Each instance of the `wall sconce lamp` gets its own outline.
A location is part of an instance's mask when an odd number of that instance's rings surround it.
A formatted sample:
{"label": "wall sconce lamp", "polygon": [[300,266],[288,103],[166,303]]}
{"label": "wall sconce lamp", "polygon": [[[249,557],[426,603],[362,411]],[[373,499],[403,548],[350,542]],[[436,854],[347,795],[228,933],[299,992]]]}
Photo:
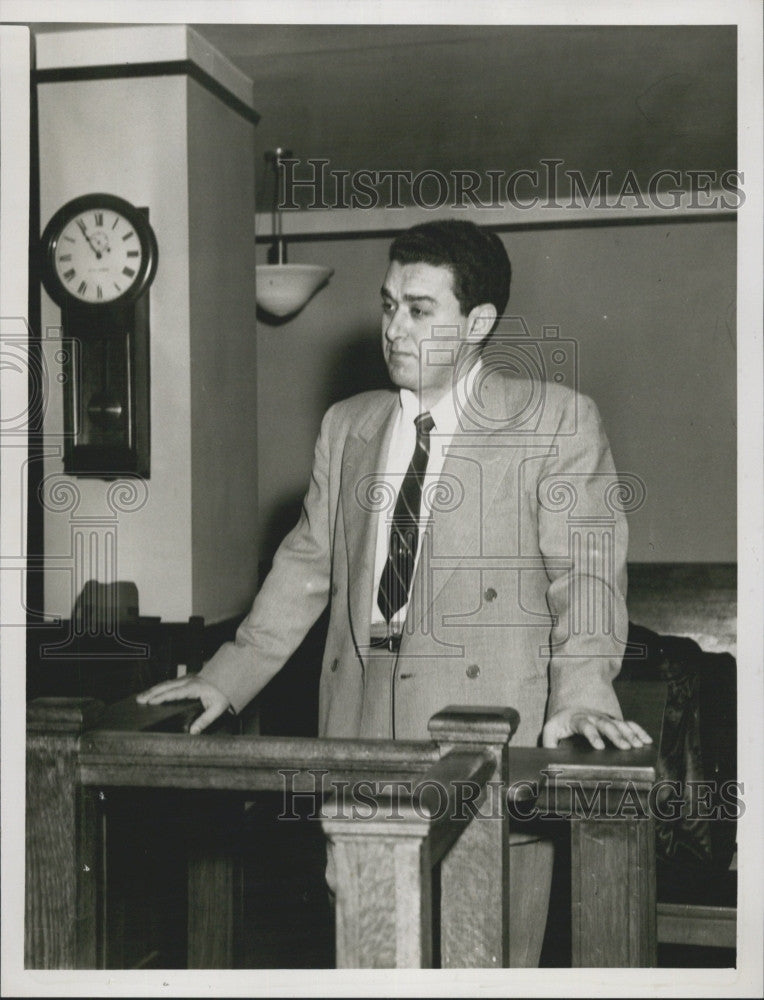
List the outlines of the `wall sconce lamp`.
{"label": "wall sconce lamp", "polygon": [[276,260],[264,265],[256,265],[256,299],[258,306],[275,317],[283,318],[299,312],[320,288],[327,283],[334,272],[333,268],[310,264],[287,264],[286,244],[283,234],[283,223],[281,210],[283,177],[282,158],[291,156],[291,151],[278,148],[274,151],[266,152],[265,159],[273,168],[275,176],[273,214],[273,232],[275,244],[271,254]]}

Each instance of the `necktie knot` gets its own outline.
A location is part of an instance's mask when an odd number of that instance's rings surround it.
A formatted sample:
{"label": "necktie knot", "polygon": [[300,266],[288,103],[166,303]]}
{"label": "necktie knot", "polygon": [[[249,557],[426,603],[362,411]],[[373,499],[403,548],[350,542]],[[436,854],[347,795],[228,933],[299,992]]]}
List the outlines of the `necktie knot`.
{"label": "necktie knot", "polygon": [[429,435],[429,434],[435,426],[434,421],[429,411],[425,411],[417,416],[414,421],[418,438]]}

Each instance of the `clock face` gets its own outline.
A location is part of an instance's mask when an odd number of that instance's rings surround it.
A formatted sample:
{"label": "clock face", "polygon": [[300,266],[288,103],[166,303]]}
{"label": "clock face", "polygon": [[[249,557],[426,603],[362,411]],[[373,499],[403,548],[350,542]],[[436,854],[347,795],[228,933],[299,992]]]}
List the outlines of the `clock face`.
{"label": "clock face", "polygon": [[83,302],[94,303],[112,301],[129,291],[140,272],[143,259],[143,250],[134,226],[120,213],[102,208],[95,208],[72,217],[62,230],[57,240],[55,254],[55,269],[60,282],[76,298]]}
{"label": "clock face", "polygon": [[146,217],[125,200],[109,195],[88,195],[74,200],[58,211],[50,221],[43,236],[47,259],[44,281],[47,290],[59,304],[68,299],[93,307],[134,299],[147,287],[153,277],[156,264],[156,242]]}

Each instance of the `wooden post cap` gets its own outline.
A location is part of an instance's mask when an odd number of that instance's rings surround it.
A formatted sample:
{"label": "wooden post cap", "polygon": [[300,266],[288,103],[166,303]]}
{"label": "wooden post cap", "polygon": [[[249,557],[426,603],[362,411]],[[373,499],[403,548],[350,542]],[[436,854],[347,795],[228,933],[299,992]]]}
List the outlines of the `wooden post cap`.
{"label": "wooden post cap", "polygon": [[36,699],[27,705],[27,733],[63,733],[78,734],[95,725],[104,711],[104,705],[101,701],[91,698],[47,697]]}
{"label": "wooden post cap", "polygon": [[508,743],[518,728],[520,717],[515,709],[508,707],[484,706],[458,706],[452,705],[446,707],[434,715],[428,723],[428,729],[432,738],[438,742],[491,743]]}

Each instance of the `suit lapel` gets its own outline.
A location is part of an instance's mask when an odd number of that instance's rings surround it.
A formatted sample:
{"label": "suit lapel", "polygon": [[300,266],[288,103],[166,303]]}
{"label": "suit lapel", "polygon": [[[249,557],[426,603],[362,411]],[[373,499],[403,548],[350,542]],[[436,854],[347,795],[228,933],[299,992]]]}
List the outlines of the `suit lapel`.
{"label": "suit lapel", "polygon": [[357,648],[362,649],[368,644],[370,621],[376,541],[377,515],[380,510],[387,511],[383,488],[375,489],[375,484],[383,478],[386,459],[398,398],[394,393],[347,437],[343,456],[341,493],[348,564],[350,622]]}
{"label": "suit lapel", "polygon": [[[429,628],[426,624],[434,604],[446,584],[459,567],[459,556],[479,556],[482,524],[495,500],[500,486],[505,482],[508,466],[519,458],[517,449],[507,446],[506,435],[512,428],[512,415],[518,412],[516,394],[510,379],[495,376],[485,380],[480,387],[479,404],[461,413],[459,422],[446,455],[441,474],[444,492],[448,491],[450,483],[463,485],[465,497],[456,512],[438,509],[435,503],[428,525],[429,542],[447,536],[448,546],[444,569],[436,574],[426,558],[420,558],[412,587],[405,632]],[[436,567],[443,553],[436,550],[433,554]],[[492,419],[480,420],[481,413]],[[501,422],[503,415],[509,416],[505,423]]]}

